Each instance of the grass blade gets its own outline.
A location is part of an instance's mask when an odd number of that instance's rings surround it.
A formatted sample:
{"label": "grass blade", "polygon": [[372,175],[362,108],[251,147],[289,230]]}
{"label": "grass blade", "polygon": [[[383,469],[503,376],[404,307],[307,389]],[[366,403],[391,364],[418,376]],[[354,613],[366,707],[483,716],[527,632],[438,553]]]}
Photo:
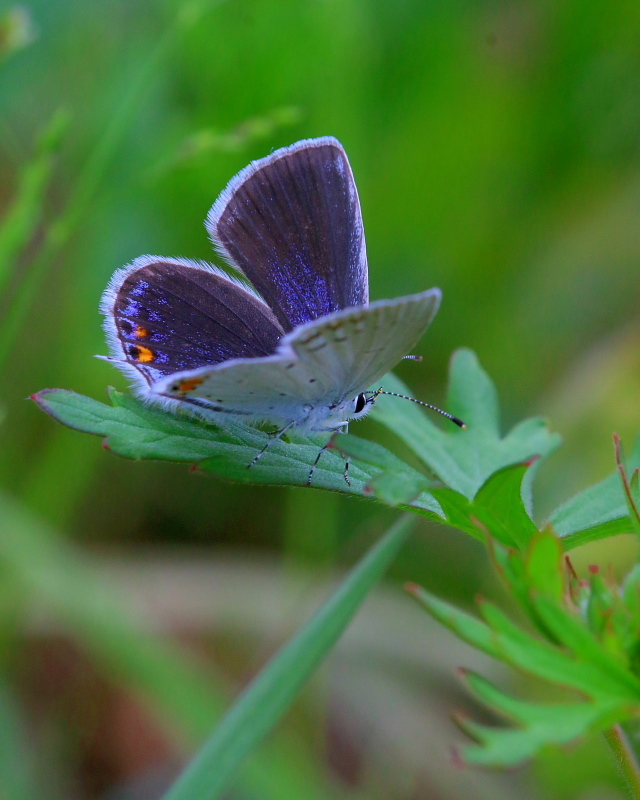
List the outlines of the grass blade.
{"label": "grass blade", "polygon": [[15,268],[15,261],[20,252],[32,237],[41,219],[44,197],[49,184],[56,155],[68,122],[68,116],[62,111],[58,111],[53,116],[43,131],[34,156],[25,166],[20,177],[15,199],[6,213],[0,225],[0,294]]}
{"label": "grass blade", "polygon": [[405,516],[395,523],[385,535],[363,558],[347,577],[336,592],[294,639],[284,646],[253,681],[230,710],[196,757],[165,796],[163,800],[213,800],[218,797],[237,767],[250,752],[277,723],[293,701],[308,678],[337,641],[370,591],[386,570],[411,531],[410,518]]}
{"label": "grass blade", "polygon": [[40,250],[21,284],[0,328],[0,367],[4,364],[18,337],[40,285],[54,259],[73,234],[101,183],[129,125],[139,113],[140,103],[153,79],[159,74],[161,64],[179,42],[184,34],[194,26],[205,11],[218,4],[219,0],[203,0],[184,5],[177,14],[174,22],[160,39],[138,71],[129,81],[120,104],[116,109],[86,163],[63,211],[48,227]]}

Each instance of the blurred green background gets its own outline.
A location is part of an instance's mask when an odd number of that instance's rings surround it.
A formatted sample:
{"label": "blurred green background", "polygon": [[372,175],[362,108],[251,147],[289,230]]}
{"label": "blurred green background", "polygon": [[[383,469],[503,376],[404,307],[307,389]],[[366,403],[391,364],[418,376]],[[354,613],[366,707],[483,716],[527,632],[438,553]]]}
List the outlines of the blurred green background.
{"label": "blurred green background", "polygon": [[[142,253],[215,260],[201,222],[228,180],[249,161],[302,138],[333,134],[345,145],[355,173],[364,213],[373,300],[441,286],[445,297],[439,316],[418,348],[423,363],[404,362],[397,371],[419,398],[443,404],[448,357],[457,346],[471,346],[498,385],[506,428],[527,414],[545,414],[566,441],[538,478],[538,514],[613,470],[612,431],[630,443],[640,427],[640,6],[634,2],[514,0],[202,0],[38,0],[20,7],[0,4],[0,305],[1,498],[0,509],[0,798],[157,798],[189,749],[212,727],[216,713],[302,620],[320,596],[331,569],[351,562],[395,517],[381,506],[316,491],[232,485],[192,475],[184,467],[117,460],[95,439],[58,426],[24,398],[45,387],[61,386],[102,399],[107,384],[125,388],[123,376],[93,355],[107,353],[97,303],[113,271]],[[472,797],[606,798],[620,796],[607,755],[596,740],[568,754],[548,752],[535,769],[504,777],[453,770],[447,747],[460,736],[446,723],[449,711],[466,703],[454,682],[454,665],[478,666],[478,659],[429,623],[402,596],[397,585],[410,579],[464,603],[492,588],[481,552],[460,534],[423,522],[392,574],[391,586],[370,602],[348,639],[229,797],[415,800]],[[634,545],[624,536],[575,555],[579,566],[596,559],[623,571],[635,556]],[[399,447],[374,422],[364,421],[356,433]]]}

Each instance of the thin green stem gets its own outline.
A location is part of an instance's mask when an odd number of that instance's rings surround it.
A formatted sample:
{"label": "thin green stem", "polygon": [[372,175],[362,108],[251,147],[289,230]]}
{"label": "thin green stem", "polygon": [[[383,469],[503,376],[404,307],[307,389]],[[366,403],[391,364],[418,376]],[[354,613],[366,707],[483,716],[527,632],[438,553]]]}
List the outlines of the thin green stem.
{"label": "thin green stem", "polygon": [[621,726],[618,723],[604,733],[605,738],[613,753],[616,763],[624,784],[629,796],[632,800],[640,800],[640,767],[636,755],[628,741],[627,737]]}

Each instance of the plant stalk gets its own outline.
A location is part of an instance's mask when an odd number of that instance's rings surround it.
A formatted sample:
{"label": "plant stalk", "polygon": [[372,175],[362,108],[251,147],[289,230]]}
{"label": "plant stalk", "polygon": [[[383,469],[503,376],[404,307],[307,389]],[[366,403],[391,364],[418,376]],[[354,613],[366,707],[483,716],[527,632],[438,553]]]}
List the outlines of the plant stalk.
{"label": "plant stalk", "polygon": [[640,765],[633,749],[630,744],[626,735],[620,724],[616,724],[603,734],[613,753],[616,763],[629,797],[633,800],[640,800]]}

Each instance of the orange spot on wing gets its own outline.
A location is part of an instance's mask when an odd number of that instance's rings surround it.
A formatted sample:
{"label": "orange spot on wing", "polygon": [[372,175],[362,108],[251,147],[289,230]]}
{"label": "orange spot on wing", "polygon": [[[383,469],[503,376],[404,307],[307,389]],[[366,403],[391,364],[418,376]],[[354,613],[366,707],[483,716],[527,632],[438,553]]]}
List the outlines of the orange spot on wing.
{"label": "orange spot on wing", "polygon": [[200,378],[193,378],[180,381],[177,386],[176,391],[186,392],[195,390],[199,386],[203,383],[204,379]]}
{"label": "orange spot on wing", "polygon": [[132,354],[138,363],[149,363],[154,361],[156,356],[154,352],[149,348],[142,345],[135,345],[136,354]]}
{"label": "orange spot on wing", "polygon": [[136,338],[144,338],[148,336],[149,336],[150,332],[148,329],[142,326],[138,325],[135,329],[134,334]]}

